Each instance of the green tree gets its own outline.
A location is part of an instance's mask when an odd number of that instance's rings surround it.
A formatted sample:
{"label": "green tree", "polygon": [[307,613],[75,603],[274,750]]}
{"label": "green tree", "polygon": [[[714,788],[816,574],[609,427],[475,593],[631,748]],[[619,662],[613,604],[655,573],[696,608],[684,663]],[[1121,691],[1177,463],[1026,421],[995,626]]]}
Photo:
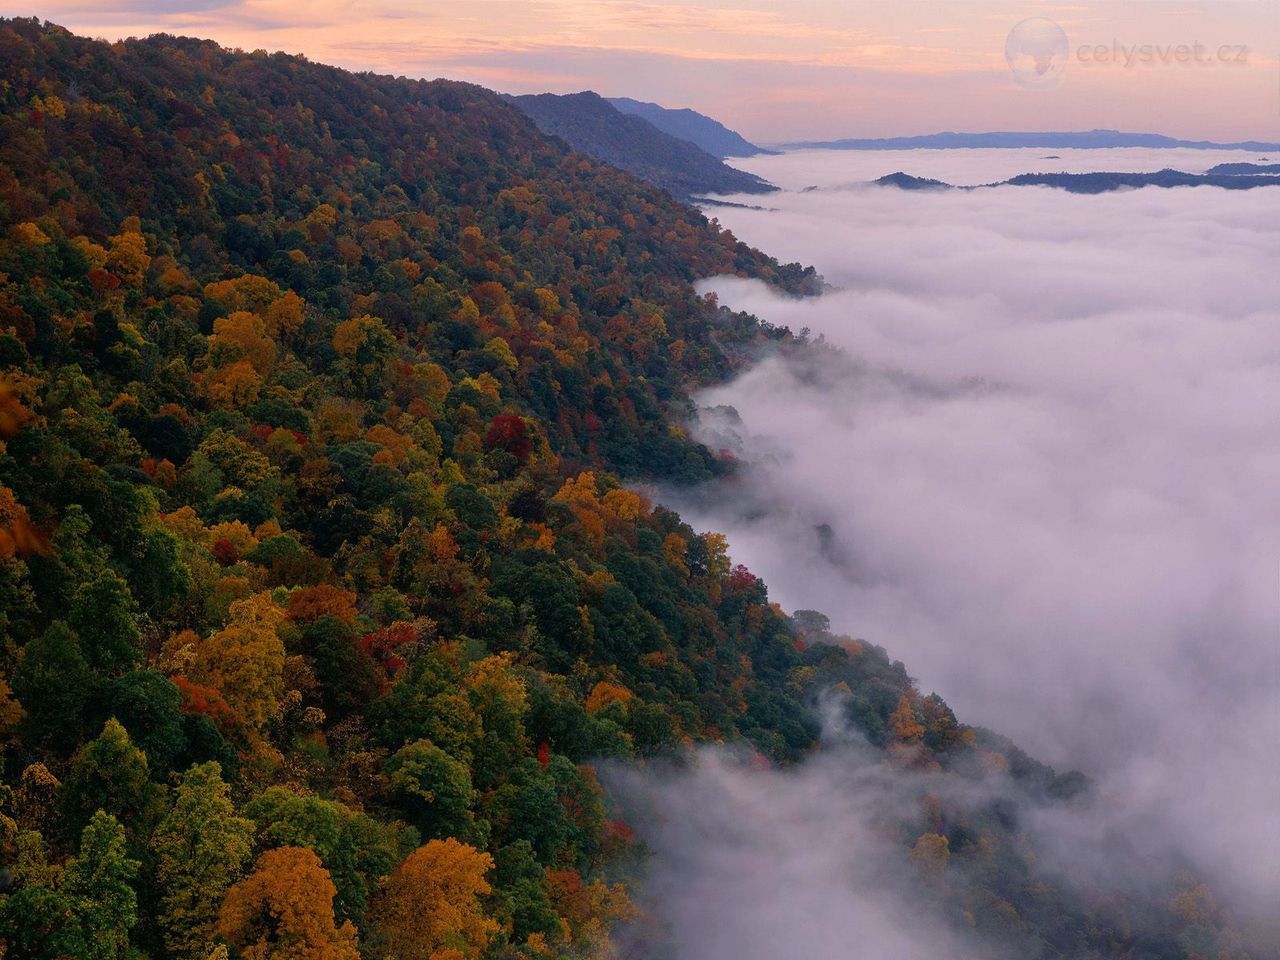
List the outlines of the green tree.
{"label": "green tree", "polygon": [[540,933],[549,938],[558,938],[563,932],[561,920],[549,900],[544,882],[544,869],[538,862],[528,841],[520,840],[499,849],[495,854],[494,897],[500,917],[507,918],[511,924],[512,940],[522,944],[531,934]]}
{"label": "green tree", "polygon": [[75,756],[63,785],[60,810],[64,832],[72,836],[90,822],[98,812],[105,811],[130,827],[130,836],[136,838],[153,815],[156,798],[156,785],[150,781],[147,757],[132,742],[123,726],[113,718],[106,722],[99,737],[85,745]]}
{"label": "green tree", "polygon": [[102,567],[92,580],[81,583],[74,592],[68,616],[69,624],[79,639],[83,655],[92,668],[109,672],[116,672],[135,666],[140,660],[140,632],[138,624],[138,609],[126,582],[109,567]]}
{"label": "green tree", "polygon": [[418,739],[428,739],[454,757],[470,759],[470,751],[483,735],[482,723],[463,685],[463,666],[458,645],[442,644],[426,650],[413,662],[409,670],[392,688],[387,697],[373,705],[371,712],[382,729],[382,740],[392,749]]}
{"label": "green tree", "polygon": [[164,675],[154,670],[133,670],[105,684],[100,697],[105,711],[98,713],[116,717],[136,741],[138,746],[146,755],[150,769],[158,775],[168,772],[187,748],[186,719],[180,709],[180,693],[178,687]]}
{"label": "green tree", "polygon": [[513,669],[510,655],[490,656],[468,666],[465,682],[469,699],[475,712],[481,721],[482,735],[474,746],[474,778],[477,788],[484,790],[505,780],[514,766],[529,753],[523,722],[528,710],[528,698],[526,686]]}
{"label": "green tree", "polygon": [[343,718],[374,699],[380,690],[381,678],[373,660],[359,645],[356,633],[351,626],[332,615],[324,615],[304,627],[302,634],[302,647],[312,658],[317,679],[320,683],[327,715],[337,719]]}
{"label": "green tree", "polygon": [[60,871],[48,863],[43,836],[36,830],[18,830],[15,835],[6,836],[6,866],[10,871],[10,881],[17,885],[11,894],[0,894],[0,943],[5,947],[4,960],[45,960],[49,957],[79,957],[87,954],[81,928],[74,921],[73,903],[56,885]]}
{"label": "green tree", "polygon": [[386,767],[391,795],[420,831],[424,838],[440,838],[448,836],[471,838],[476,827],[471,811],[477,797],[469,767],[424,738],[405,746],[392,755]]}
{"label": "green tree", "polygon": [[14,672],[13,690],[26,711],[24,728],[34,741],[60,750],[70,750],[82,737],[85,706],[93,687],[93,674],[81,653],[76,636],[64,622],[56,621],[39,637],[27,644]]}
{"label": "green tree", "polygon": [[188,769],[177,787],[174,805],[152,836],[151,847],[156,863],[156,884],[161,900],[160,922],[166,946],[174,957],[192,960],[205,960],[216,924],[218,908],[231,884],[237,879],[251,852],[253,822],[237,816],[218,763],[210,761]]}
{"label": "green tree", "polygon": [[495,823],[495,839],[504,844],[526,839],[541,863],[549,865],[555,862],[557,851],[572,838],[572,828],[556,780],[532,758],[527,758],[511,771],[511,780],[488,797],[482,807]]}
{"label": "green tree", "polygon": [[132,885],[141,865],[128,856],[124,829],[116,818],[99,809],[82,833],[79,855],[67,863],[61,890],[71,905],[87,951],[81,955],[84,960],[109,960],[127,955],[130,931],[137,922],[137,896]]}
{"label": "green tree", "polygon": [[7,896],[0,897],[0,941],[6,949],[5,960],[48,960],[52,958],[77,958],[90,956],[84,943],[79,926],[73,922],[73,905],[61,891],[45,885],[25,886]]}

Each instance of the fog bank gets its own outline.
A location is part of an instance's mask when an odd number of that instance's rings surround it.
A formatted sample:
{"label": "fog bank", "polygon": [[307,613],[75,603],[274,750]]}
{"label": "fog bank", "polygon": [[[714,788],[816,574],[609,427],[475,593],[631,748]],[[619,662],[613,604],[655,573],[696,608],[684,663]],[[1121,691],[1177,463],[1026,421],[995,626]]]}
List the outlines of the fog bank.
{"label": "fog bank", "polygon": [[731,449],[747,463],[730,496],[665,497],[700,528],[727,531],[734,559],[762,575],[783,607],[822,609],[839,630],[884,645],[967,721],[991,726],[1048,762],[1097,775],[1120,811],[1177,837],[1239,904],[1259,910],[1280,901],[1280,639],[1277,597],[1280,561],[1280,191],[1231,192],[1205,187],[1081,196],[1044,188],[1005,187],[973,193],[918,193],[862,185],[893,170],[967,184],[1034,170],[1202,170],[1227,158],[1207,151],[1063,151],[1052,161],[1036,151],[919,151],[867,154],[799,153],[741,164],[786,189],[767,198],[768,210],[710,209],[741,238],[780,257],[814,264],[836,290],[812,301],[785,301],[755,282],[723,277],[705,284],[725,304],[797,330],[805,326],[841,350],[801,362],[768,358],[739,379],[698,397],[705,411],[697,430],[709,445]]}
{"label": "fog bank", "polygon": [[[895,804],[906,801],[911,790],[873,760],[848,749],[817,757],[795,771],[763,770],[742,757],[725,751],[705,750],[690,768],[614,769],[606,779],[613,794],[626,797],[629,812],[653,854],[641,902],[660,917],[671,955],[680,960],[777,960],[788,957],[829,958],[858,957],[862,960],[932,960],[940,956],[968,960],[987,955],[955,930],[945,928],[927,903],[914,902],[910,890],[924,886],[912,867],[908,850],[884,834]],[[667,955],[650,947],[638,955]]]}

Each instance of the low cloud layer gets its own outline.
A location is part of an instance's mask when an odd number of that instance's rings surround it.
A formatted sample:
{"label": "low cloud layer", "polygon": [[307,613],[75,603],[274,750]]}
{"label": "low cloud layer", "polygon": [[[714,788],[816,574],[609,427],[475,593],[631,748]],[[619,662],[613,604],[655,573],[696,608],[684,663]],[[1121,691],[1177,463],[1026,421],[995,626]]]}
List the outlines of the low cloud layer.
{"label": "low cloud layer", "polygon": [[1204,168],[1240,154],[1124,150],[1108,151],[983,151],[786,155],[743,165],[787,189],[768,198],[769,210],[718,209],[713,212],[745,240],[782,257],[814,264],[837,289],[816,301],[784,301],[756,283],[724,277],[706,284],[725,304],[824,338],[841,352],[803,363],[772,357],[736,381],[700,396],[705,412],[700,429],[707,443],[732,449],[748,463],[731,496],[669,500],[703,527],[728,531],[734,558],[765,578],[783,607],[822,609],[840,630],[884,645],[969,722],[991,726],[1048,762],[1096,775],[1122,813],[1177,838],[1242,909],[1260,911],[1280,900],[1280,761],[1280,434],[1275,417],[1280,405],[1280,191],[1145,190],[1096,196],[1011,186],[972,194],[923,194],[860,185],[893,170],[970,184],[1033,170]]}
{"label": "low cloud layer", "polygon": [[981,956],[980,948],[934,918],[927,905],[910,903],[904,892],[922,886],[906,850],[876,827],[892,818],[893,805],[908,798],[907,783],[870,758],[844,749],[815,758],[795,772],[765,770],[727,751],[704,750],[688,768],[612,770],[607,780],[612,792],[623,797],[652,854],[642,905],[661,918],[670,954],[679,960],[777,960],[788,957],[836,958],[857,956],[866,960],[933,960],[941,955],[967,960]]}
{"label": "low cloud layer", "polygon": [[[883,752],[868,745],[843,719],[844,696],[828,693],[816,707],[823,719],[822,749],[794,768],[775,769],[741,746],[704,747],[675,761],[606,765],[603,780],[644,839],[650,854],[640,904],[658,920],[659,929],[644,928],[620,944],[622,956],[669,956],[677,960],[776,960],[787,957],[842,958],[865,960],[1016,960],[1006,947],[942,919],[942,889],[966,887],[970,879],[955,871],[945,880],[914,860],[901,840],[901,831],[920,820],[926,805],[967,813],[998,803],[1022,820],[1029,836],[1040,842],[1046,835],[1036,822],[1043,814],[1009,778],[970,779],[935,771],[923,773],[885,762]],[[1051,847],[1046,847],[1045,879],[1064,866]]]}
{"label": "low cloud layer", "polygon": [[[649,920],[626,930],[616,944],[618,956],[703,960],[779,960],[791,957],[870,960],[1019,960],[1044,955],[1045,944],[1028,930],[1001,926],[1001,906],[992,899],[990,861],[966,854],[936,862],[916,855],[910,840],[942,823],[968,823],[984,833],[979,848],[996,852],[1004,841],[1036,853],[1023,861],[1025,890],[1044,893],[1041,909],[1079,909],[1081,890],[1095,903],[1115,897],[1132,902],[1135,927],[1151,906],[1162,907],[1169,894],[1168,882],[1185,862],[1157,831],[1106,802],[1039,803],[1009,776],[992,773],[980,779],[939,769],[909,769],[891,761],[842,723],[839,698],[826,700],[824,748],[793,768],[773,769],[741,747],[705,747],[676,761],[605,765],[603,781],[644,840],[648,854],[638,900]],[[1136,931],[1149,945],[1170,931],[1145,928]],[[1001,840],[989,831],[993,816],[1012,828]],[[1076,943],[1070,960],[1094,956]]]}

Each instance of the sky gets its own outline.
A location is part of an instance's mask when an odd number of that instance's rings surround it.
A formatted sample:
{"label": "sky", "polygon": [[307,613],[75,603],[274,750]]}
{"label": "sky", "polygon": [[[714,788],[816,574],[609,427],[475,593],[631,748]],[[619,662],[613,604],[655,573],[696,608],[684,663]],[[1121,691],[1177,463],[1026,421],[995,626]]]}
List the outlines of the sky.
{"label": "sky", "polygon": [[[0,14],[42,17],[84,34],[112,39],[163,32],[207,37],[243,49],[281,50],[349,68],[417,77],[461,79],[510,93],[596,91],[607,96],[628,96],[708,113],[757,142],[923,134],[943,130],[1080,130],[1110,128],[1214,140],[1280,139],[1280,0],[1121,0],[1030,3],[1001,0],[532,0],[307,0],[36,0],[24,6],[0,0]],[[1022,83],[1006,58],[1006,39],[1027,18],[1049,19],[1068,39],[1048,85]]]}
{"label": "sky", "polygon": [[1025,171],[1176,168],[1194,172],[1257,155],[1223,151],[1121,150],[803,151],[736,162],[782,187],[775,195],[732,198],[753,206],[708,209],[741,238],[782,258],[813,264],[833,288],[817,299],[783,298],[757,281],[720,277],[701,284],[728,306],[818,337],[839,350],[820,359],[765,356],[737,379],[700,393],[695,436],[745,464],[727,490],[659,492],[696,528],[726,532],[732,558],[762,577],[783,609],[820,609],[836,630],[883,646],[965,721],[999,730],[1039,759],[1097,777],[1115,815],[1176,840],[1243,910],[1273,911],[1280,898],[1280,764],[1280,441],[1269,413],[1280,407],[1279,189],[1149,188],[1087,197],[1045,187],[1001,187],[940,193],[873,186],[869,181],[896,170],[958,184],[986,184]]}

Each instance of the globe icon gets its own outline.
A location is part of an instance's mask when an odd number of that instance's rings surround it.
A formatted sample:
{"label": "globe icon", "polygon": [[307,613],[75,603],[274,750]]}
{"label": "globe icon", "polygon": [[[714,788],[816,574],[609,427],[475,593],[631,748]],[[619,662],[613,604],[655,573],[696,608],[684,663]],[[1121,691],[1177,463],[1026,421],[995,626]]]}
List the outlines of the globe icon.
{"label": "globe icon", "polygon": [[1062,28],[1052,20],[1040,17],[1023,19],[1010,30],[1005,45],[1005,56],[1015,81],[1023,86],[1034,88],[1056,87],[1062,82],[1069,53],[1068,39]]}

